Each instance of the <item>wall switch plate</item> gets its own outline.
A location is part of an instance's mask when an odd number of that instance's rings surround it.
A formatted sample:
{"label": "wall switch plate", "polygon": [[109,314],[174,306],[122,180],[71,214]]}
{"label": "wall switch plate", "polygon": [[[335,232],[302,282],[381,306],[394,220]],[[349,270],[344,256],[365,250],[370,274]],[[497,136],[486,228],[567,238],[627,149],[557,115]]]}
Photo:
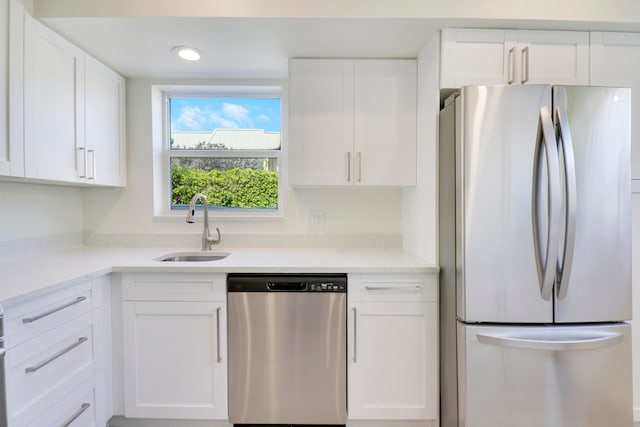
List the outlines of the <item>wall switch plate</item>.
{"label": "wall switch plate", "polygon": [[323,228],[325,224],[325,212],[321,210],[311,210],[310,212],[309,210],[308,221],[308,226],[311,228]]}

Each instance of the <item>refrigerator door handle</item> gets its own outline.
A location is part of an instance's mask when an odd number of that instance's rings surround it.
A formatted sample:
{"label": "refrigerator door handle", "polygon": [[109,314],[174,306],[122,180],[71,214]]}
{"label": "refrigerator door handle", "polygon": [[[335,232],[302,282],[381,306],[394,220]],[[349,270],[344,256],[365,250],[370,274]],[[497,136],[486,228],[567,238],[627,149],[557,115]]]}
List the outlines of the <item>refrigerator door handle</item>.
{"label": "refrigerator door handle", "polygon": [[[533,178],[532,205],[533,231],[535,248],[536,261],[540,283],[541,297],[548,302],[552,297],[556,271],[559,247],[561,206],[561,197],[559,167],[557,143],[550,111],[548,106],[543,106],[540,111],[537,139],[534,158],[534,174]],[[541,171],[541,160],[543,144],[548,176],[548,210],[547,214],[549,219],[548,225],[546,246],[544,260],[542,252],[543,248],[540,239],[540,220],[538,216],[538,205],[540,198],[539,180]]]}
{"label": "refrigerator door handle", "polygon": [[558,141],[561,145],[563,155],[565,176],[566,210],[565,225],[564,248],[562,259],[562,263],[558,262],[557,275],[557,286],[556,290],[558,298],[562,299],[566,297],[574,252],[577,209],[576,206],[577,189],[576,182],[576,171],[572,138],[566,112],[558,107],[556,110],[556,120],[558,131]]}
{"label": "refrigerator door handle", "polygon": [[504,347],[517,348],[529,350],[558,351],[583,350],[590,350],[603,348],[614,345],[622,341],[622,334],[617,332],[605,332],[599,331],[577,335],[570,332],[551,333],[546,336],[541,334],[534,336],[524,334],[520,336],[513,333],[509,334],[503,333],[479,333],[475,335],[480,343]]}

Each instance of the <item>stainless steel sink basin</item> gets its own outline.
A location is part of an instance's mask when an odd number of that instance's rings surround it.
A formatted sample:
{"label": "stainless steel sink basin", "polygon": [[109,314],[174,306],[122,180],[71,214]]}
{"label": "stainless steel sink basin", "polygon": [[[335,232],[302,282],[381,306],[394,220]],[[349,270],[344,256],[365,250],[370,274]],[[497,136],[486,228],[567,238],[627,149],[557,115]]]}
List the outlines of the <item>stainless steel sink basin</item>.
{"label": "stainless steel sink basin", "polygon": [[177,252],[163,255],[154,259],[155,261],[168,262],[198,262],[215,261],[223,259],[229,256],[231,253],[223,252]]}

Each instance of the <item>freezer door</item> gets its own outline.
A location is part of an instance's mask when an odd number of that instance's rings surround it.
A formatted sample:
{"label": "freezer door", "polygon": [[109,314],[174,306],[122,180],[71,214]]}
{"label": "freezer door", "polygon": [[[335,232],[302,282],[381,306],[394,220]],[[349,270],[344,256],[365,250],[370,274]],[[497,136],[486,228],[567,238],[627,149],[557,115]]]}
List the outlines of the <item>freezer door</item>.
{"label": "freezer door", "polygon": [[[456,102],[457,123],[455,139],[456,149],[456,255],[457,317],[465,321],[478,322],[527,323],[553,323],[552,299],[542,299],[534,242],[532,202],[536,145],[542,107],[551,105],[551,87],[542,85],[525,86],[465,86]],[[547,226],[543,217],[540,223],[541,246],[547,245],[544,237]],[[548,182],[543,179],[540,186],[544,191]],[[546,169],[537,175],[545,177]]]}
{"label": "freezer door", "polygon": [[[567,194],[565,200],[565,249],[561,254],[560,267],[556,289],[555,321],[563,323],[631,320],[631,219],[630,196],[630,90],[626,88],[556,86],[553,90],[554,119],[558,122],[560,155]],[[574,161],[565,155],[572,152]]]}
{"label": "freezer door", "polygon": [[573,427],[632,426],[631,339],[631,326],[623,323],[604,326],[491,327],[471,326],[458,323],[458,336],[460,352],[459,363],[459,427]]}

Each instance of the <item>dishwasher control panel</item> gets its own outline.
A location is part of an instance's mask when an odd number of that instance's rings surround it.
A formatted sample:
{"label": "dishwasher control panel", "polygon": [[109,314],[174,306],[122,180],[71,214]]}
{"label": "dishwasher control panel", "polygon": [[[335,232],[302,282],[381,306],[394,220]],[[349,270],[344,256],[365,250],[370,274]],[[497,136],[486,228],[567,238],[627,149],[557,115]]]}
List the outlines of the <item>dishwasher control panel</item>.
{"label": "dishwasher control panel", "polygon": [[343,281],[308,281],[307,284],[309,291],[320,292],[329,291],[346,292],[346,281],[342,282]]}
{"label": "dishwasher control panel", "polygon": [[347,293],[347,278],[346,274],[272,274],[268,275],[256,274],[229,274],[227,278],[227,292],[322,292]]}

